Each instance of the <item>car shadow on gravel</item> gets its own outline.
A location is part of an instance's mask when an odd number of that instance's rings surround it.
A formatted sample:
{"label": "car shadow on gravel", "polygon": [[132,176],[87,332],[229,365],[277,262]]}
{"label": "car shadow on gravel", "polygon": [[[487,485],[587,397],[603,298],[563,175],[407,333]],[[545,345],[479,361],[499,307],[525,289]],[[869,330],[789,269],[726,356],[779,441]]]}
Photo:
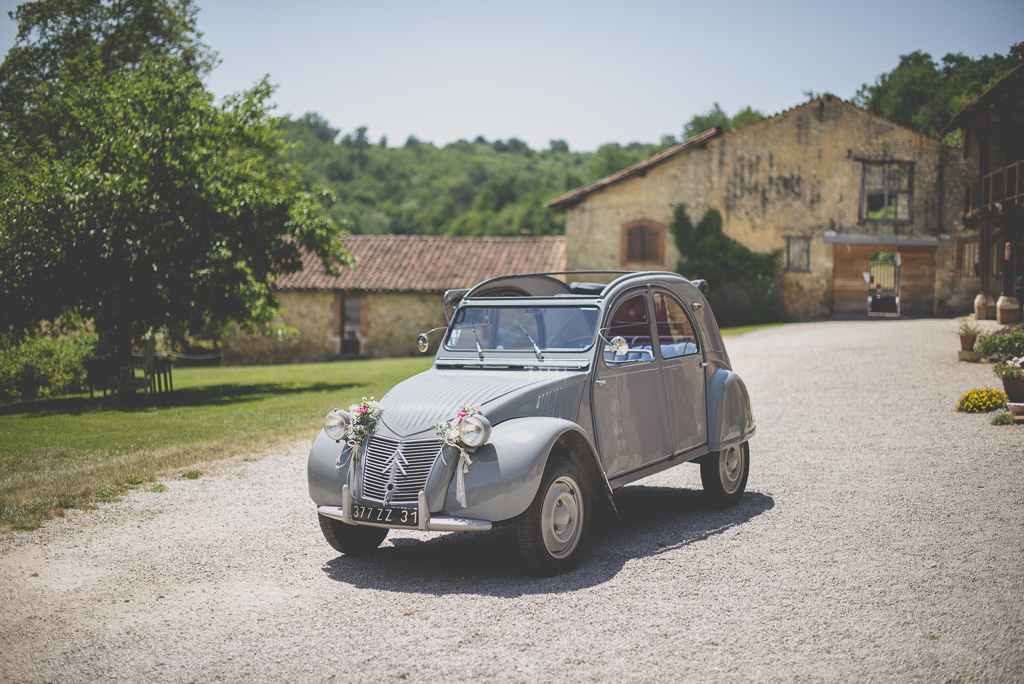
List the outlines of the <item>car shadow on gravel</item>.
{"label": "car shadow on gravel", "polygon": [[771,494],[747,492],[737,506],[724,510],[711,509],[702,491],[668,487],[630,486],[617,490],[615,499],[619,517],[608,514],[597,518],[592,526],[589,550],[579,568],[562,576],[541,578],[528,575],[518,555],[514,527],[506,526],[483,533],[460,533],[440,534],[425,540],[407,537],[389,537],[386,544],[368,557],[338,556],[325,564],[322,571],[331,579],[360,588],[440,596],[452,594],[476,594],[509,598],[525,595],[577,590],[602,584],[612,579],[628,561],[672,553],[742,526],[745,522],[775,507]]}

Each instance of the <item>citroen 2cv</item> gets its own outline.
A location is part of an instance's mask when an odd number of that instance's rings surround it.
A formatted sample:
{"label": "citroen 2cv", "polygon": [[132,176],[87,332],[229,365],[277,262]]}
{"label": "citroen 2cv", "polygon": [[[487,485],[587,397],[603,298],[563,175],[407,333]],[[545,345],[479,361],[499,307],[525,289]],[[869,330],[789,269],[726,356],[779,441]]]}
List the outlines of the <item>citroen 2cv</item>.
{"label": "citroen 2cv", "polygon": [[[572,273],[531,274],[493,278],[467,290],[447,291],[444,302],[448,323],[430,369],[398,384],[381,399],[330,411],[309,453],[308,487],[326,540],[338,551],[352,555],[369,553],[381,544],[391,528],[436,531],[483,531],[511,523],[525,565],[534,573],[550,576],[576,568],[585,549],[591,520],[598,504],[614,508],[613,490],[681,463],[698,463],[705,495],[717,508],[735,505],[744,493],[749,469],[749,441],[756,430],[747,389],[732,367],[716,322],[705,297],[707,284],[665,272],[623,273],[609,283],[571,282]],[[427,334],[419,335],[420,349],[427,349]]]}

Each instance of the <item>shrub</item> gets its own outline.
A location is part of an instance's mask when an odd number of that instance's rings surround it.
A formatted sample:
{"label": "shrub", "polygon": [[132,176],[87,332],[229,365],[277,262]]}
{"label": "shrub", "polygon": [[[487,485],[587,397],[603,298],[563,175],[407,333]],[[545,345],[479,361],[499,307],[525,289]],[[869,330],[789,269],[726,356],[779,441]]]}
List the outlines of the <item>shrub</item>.
{"label": "shrub", "polygon": [[9,338],[0,339],[0,403],[56,397],[85,389],[86,373],[82,363],[83,359],[93,354],[99,338],[95,333],[83,332],[61,339],[31,338],[17,344]]}
{"label": "shrub", "polygon": [[959,325],[957,333],[959,335],[969,335],[978,336],[981,332],[980,328],[969,320],[964,320]]}
{"label": "shrub", "polygon": [[990,425],[1013,425],[1015,422],[1014,415],[1004,410],[999,410],[992,414],[990,421]]}
{"label": "shrub", "polygon": [[782,250],[763,253],[755,252],[724,234],[722,214],[716,209],[709,209],[695,226],[688,216],[685,205],[675,206],[671,229],[678,251],[683,258],[677,265],[677,272],[688,278],[706,280],[709,288],[708,299],[720,327],[728,327],[773,322],[785,320],[785,308],[781,274],[777,273],[777,261],[781,258]]}
{"label": "shrub", "polygon": [[991,334],[980,336],[975,345],[975,351],[979,352],[983,357],[1000,356],[1009,356],[1024,357],[1024,324],[1017,324],[1012,326],[1008,326]]}
{"label": "shrub", "polygon": [[987,413],[1006,407],[1007,395],[1002,391],[989,388],[974,388],[960,397],[956,410],[960,412],[973,413]]}

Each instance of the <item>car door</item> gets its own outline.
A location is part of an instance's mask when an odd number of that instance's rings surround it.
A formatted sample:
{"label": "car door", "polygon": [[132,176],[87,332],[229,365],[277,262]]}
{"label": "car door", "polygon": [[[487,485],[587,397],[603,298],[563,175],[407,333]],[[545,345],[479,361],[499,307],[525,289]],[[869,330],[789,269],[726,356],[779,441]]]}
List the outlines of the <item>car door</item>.
{"label": "car door", "polygon": [[706,397],[706,365],[698,336],[684,305],[675,297],[667,292],[659,290],[653,293],[653,300],[659,353],[662,359],[662,377],[665,389],[669,444],[667,451],[673,455],[707,443]]}
{"label": "car door", "polygon": [[618,335],[626,339],[631,352],[617,358],[606,343],[596,365],[592,404],[595,430],[603,466],[609,478],[625,473],[666,456],[665,420],[660,366],[653,350],[649,294],[646,289],[628,292],[610,308],[611,313],[603,323],[602,334],[607,341]]}

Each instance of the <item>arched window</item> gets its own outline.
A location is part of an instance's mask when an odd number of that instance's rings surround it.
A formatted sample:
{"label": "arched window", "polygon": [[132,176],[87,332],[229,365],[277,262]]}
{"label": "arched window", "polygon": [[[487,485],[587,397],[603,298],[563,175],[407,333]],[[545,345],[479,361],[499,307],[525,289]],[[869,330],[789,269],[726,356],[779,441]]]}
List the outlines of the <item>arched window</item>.
{"label": "arched window", "polygon": [[621,251],[623,264],[634,263],[641,263],[662,264],[664,260],[664,248],[665,226],[660,223],[646,219],[625,223],[622,228],[622,247]]}

